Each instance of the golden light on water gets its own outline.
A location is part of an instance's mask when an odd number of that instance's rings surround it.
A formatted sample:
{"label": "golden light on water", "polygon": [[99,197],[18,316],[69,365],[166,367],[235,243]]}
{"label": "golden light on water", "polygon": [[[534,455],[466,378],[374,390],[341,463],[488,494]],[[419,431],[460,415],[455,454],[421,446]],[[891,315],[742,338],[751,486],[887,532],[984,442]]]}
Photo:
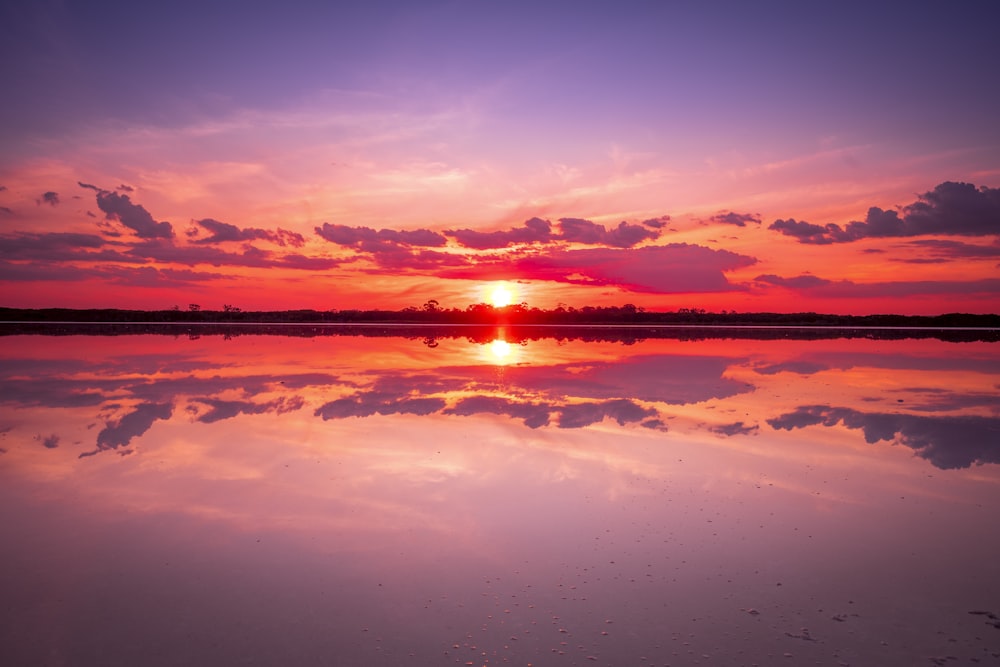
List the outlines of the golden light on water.
{"label": "golden light on water", "polygon": [[510,363],[513,359],[513,348],[510,343],[502,339],[498,339],[489,344],[489,349],[494,363],[505,364]]}

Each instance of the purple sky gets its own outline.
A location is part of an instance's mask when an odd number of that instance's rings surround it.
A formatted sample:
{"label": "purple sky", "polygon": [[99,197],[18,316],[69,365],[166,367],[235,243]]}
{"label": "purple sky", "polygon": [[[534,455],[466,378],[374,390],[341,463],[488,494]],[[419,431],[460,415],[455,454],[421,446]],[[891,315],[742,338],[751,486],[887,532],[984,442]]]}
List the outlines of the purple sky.
{"label": "purple sky", "polygon": [[[864,222],[869,208],[901,212],[944,183],[996,190],[1000,183],[1000,87],[993,82],[1000,61],[999,10],[993,2],[884,3],[464,2],[279,3],[214,2],[151,4],[43,0],[0,7],[0,56],[6,91],[0,110],[0,231],[4,247],[20,247],[31,234],[81,233],[101,237],[107,263],[94,267],[94,257],[33,257],[4,252],[0,281],[16,281],[25,295],[17,305],[57,305],[67,286],[33,280],[48,267],[86,282],[89,305],[173,304],[167,278],[186,270],[188,289],[213,304],[220,292],[251,299],[233,284],[252,276],[255,292],[295,306],[317,306],[322,294],[346,305],[359,293],[397,307],[388,284],[437,294],[451,306],[473,302],[484,278],[522,281],[521,295],[536,305],[638,301],[651,308],[702,303],[744,309],[813,300],[812,310],[883,310],[900,291],[922,294],[913,312],[940,311],[940,291],[971,293],[965,310],[995,311],[997,288],[981,281],[997,276],[998,208],[981,209],[974,238],[953,218],[915,234],[935,246],[867,241],[812,249],[828,226]],[[437,249],[452,256],[447,272],[428,271],[428,254],[407,246],[389,271],[363,248],[338,246],[316,232],[325,225],[400,232],[468,230],[490,234],[518,228],[532,218],[586,220],[613,229],[623,221],[670,220],[646,246],[691,245],[753,259],[736,263],[709,262],[710,282],[636,291],[636,283],[603,276],[574,281],[523,271],[525,265],[558,263],[569,256],[476,255],[453,239]],[[137,233],[78,183],[126,198],[152,222],[172,223],[171,260],[144,255],[142,267],[110,259],[112,251],[133,251]],[[260,259],[254,276],[206,260],[205,244]],[[813,279],[858,286],[867,303],[795,290]],[[110,288],[146,285],[135,270],[163,279],[159,293]],[[315,290],[296,290],[293,266],[314,271]],[[971,243],[942,263],[940,243]],[[560,251],[588,250],[562,230]],[[478,270],[455,273],[461,262]]]}

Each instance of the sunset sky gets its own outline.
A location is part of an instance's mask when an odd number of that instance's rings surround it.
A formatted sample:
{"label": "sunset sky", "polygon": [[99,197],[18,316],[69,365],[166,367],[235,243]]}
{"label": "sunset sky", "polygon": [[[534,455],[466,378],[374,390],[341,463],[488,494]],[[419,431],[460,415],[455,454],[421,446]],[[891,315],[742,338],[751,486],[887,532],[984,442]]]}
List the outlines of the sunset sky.
{"label": "sunset sky", "polygon": [[576,2],[190,2],[143,4],[115,1],[43,0],[0,5],[0,307],[220,308],[227,303],[247,310],[401,308],[433,300],[457,309],[487,300],[501,281],[515,301],[538,307],[635,304],[654,311],[691,307],[713,310],[858,313],[1000,312],[1000,6],[995,2],[912,3]]}

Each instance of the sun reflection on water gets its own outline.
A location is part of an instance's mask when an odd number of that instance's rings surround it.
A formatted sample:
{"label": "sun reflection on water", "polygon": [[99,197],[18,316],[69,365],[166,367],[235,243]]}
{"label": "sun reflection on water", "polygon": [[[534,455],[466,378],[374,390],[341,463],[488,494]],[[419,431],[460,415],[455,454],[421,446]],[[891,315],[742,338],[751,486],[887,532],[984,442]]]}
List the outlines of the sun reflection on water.
{"label": "sun reflection on water", "polygon": [[489,344],[489,350],[491,357],[491,361],[496,364],[505,365],[512,363],[514,355],[514,347],[509,343],[500,337]]}

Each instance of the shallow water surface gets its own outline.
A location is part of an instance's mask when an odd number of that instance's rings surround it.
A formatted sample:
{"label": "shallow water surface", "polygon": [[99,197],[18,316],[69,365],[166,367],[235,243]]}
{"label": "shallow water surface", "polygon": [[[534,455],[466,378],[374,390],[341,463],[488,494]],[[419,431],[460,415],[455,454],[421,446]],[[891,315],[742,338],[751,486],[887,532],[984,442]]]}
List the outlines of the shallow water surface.
{"label": "shallow water surface", "polygon": [[0,663],[14,665],[294,664],[299,665],[747,665],[751,664],[916,665],[1000,663],[1000,357],[998,343],[914,340],[539,340],[511,341],[500,332],[494,341],[346,336],[6,336],[0,357],[0,510],[6,535],[0,546]]}

